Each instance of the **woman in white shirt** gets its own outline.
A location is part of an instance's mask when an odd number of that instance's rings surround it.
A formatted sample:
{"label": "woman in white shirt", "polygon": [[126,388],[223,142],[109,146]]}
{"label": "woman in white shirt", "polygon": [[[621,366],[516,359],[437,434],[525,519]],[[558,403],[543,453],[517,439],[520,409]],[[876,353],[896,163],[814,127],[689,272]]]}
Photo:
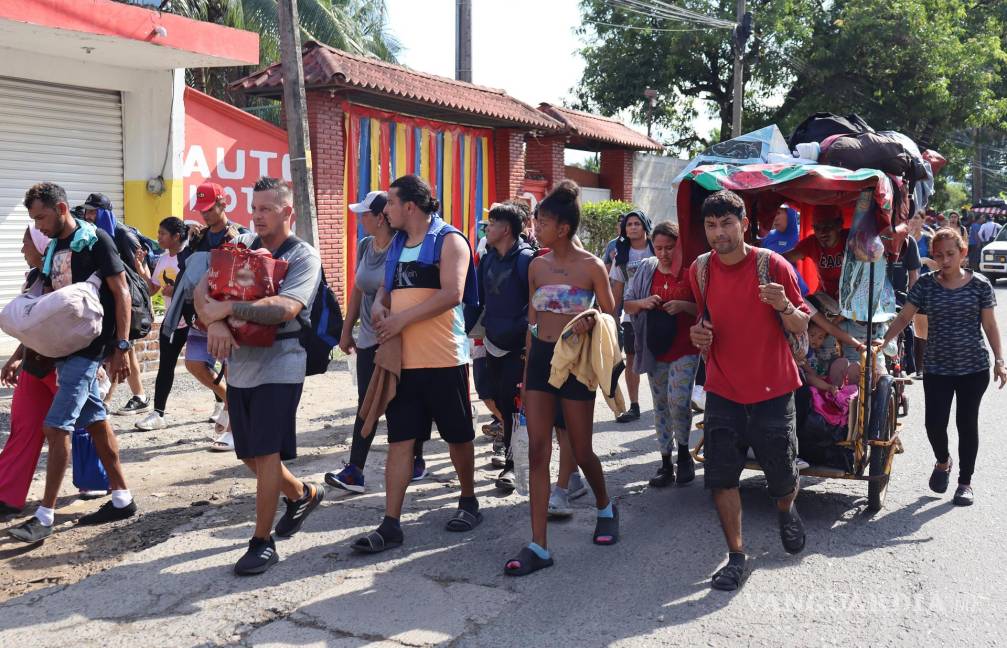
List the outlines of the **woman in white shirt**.
{"label": "woman in white shirt", "polygon": [[[149,274],[145,273],[146,264],[138,264],[142,276],[146,279],[151,296],[161,292],[166,308],[170,305],[179,266],[177,254],[183,249],[188,238],[189,228],[179,217],[168,217],[161,221],[158,231],[158,243],[165,252],[159,256],[153,271]],[[143,430],[163,429],[166,424],[164,413],[168,397],[172,388],[176,364],[188,337],[189,330],[183,320],[170,339],[162,332],[159,338],[159,365],[155,383],[154,408],[152,412],[141,420],[135,423],[136,428]]]}

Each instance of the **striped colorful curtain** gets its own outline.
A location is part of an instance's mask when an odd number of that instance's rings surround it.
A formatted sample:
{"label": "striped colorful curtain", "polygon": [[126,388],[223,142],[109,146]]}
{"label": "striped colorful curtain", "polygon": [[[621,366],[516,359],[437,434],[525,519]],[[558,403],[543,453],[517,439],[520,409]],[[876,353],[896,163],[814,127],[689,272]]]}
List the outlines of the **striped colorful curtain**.
{"label": "striped colorful curtain", "polygon": [[[465,233],[474,247],[477,224],[494,199],[492,130],[421,119],[346,103],[343,107],[345,118],[345,193],[347,205],[362,200],[369,191],[386,190],[395,178],[408,174],[416,174],[429,183],[441,204],[441,217]],[[356,234],[346,236],[346,286],[352,286],[356,259],[356,243],[364,234],[355,214],[346,209],[346,232]]]}

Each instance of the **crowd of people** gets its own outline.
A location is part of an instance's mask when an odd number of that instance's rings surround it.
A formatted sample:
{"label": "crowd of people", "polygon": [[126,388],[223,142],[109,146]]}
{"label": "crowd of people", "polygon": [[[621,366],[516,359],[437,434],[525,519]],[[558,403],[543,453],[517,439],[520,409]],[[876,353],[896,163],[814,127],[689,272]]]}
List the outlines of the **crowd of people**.
{"label": "crowd of people", "polygon": [[[815,208],[811,234],[801,240],[798,209],[781,204],[770,227],[755,236],[743,199],[730,191],[713,192],[702,204],[700,215],[710,252],[685,261],[676,224],[652,221],[639,209],[621,216],[618,235],[598,258],[576,237],[581,218],[579,187],[563,180],[532,211],[524,201],[497,202],[487,212],[485,242],[474,249],[463,233],[440,218],[438,201],[424,180],[408,174],[350,206],[364,226],[338,347],[355,358],[358,403],[348,462],[323,477],[331,487],[356,493],[365,491],[364,469],[382,414],[388,423],[384,516],[372,531],[352,540],[352,550],[374,555],[407,541],[400,522],[407,486],[428,474],[422,450],[435,425],[446,445],[460,486],[456,508],[444,528],[451,533],[471,533],[485,520],[476,495],[474,416],[469,387],[474,348],[481,350],[474,383],[496,420],[483,430],[495,438],[496,488],[509,493],[527,478],[531,539],[502,564],[506,575],[523,576],[554,565],[547,522],[573,515],[570,500],[591,493],[597,510],[592,542],[607,547],[620,540],[620,513],[592,444],[598,390],[621,424],[640,419],[640,377],[646,375],[653,398],[658,466],[649,482],[655,489],[693,482],[698,470],[689,439],[696,411],[703,412],[703,480],[712,495],[727,545],[727,561],[712,575],[712,588],[734,591],[748,574],[738,480],[749,459],[758,460],[777,510],[781,543],[788,554],[803,551],[807,535],[796,506],[802,464],[820,444],[802,442],[820,419],[833,422],[859,380],[861,353],[872,343],[885,372],[884,351],[906,330],[904,362],[924,381],[926,431],[936,459],[929,487],[940,494],[948,490],[953,462],[947,435],[952,399],[957,399],[958,483],[953,503],[970,505],[978,447],[978,412],[992,370],[1001,389],[1007,381],[991,283],[973,269],[970,241],[996,238],[985,225],[918,213],[888,274],[902,309],[890,325],[873,326],[839,316],[837,305],[849,233],[839,209]],[[130,384],[131,396],[119,413],[151,412],[134,424],[140,430],[163,429],[178,357],[218,403],[210,417],[219,430],[210,450],[233,451],[257,479],[254,533],[233,571],[240,575],[262,574],[280,560],[274,538],[294,535],[325,498],[325,487],[295,477],[284,464],[297,457],[296,416],[306,376],[308,315],[325,288],[319,253],[292,234],[292,187],[264,177],[252,188],[253,233],[228,220],[225,192],[212,182],[198,187],[195,203],[202,225],[167,217],[159,224],[157,257],[136,232],[115,220],[108,198],[94,193],[79,210],[70,210],[64,189],[50,182],[29,188],[23,201],[33,222],[24,235],[25,291],[40,295],[98,276],[104,314],[100,333],[88,347],[52,360],[22,346],[5,365],[0,378],[15,387],[9,439],[0,456],[0,504],[8,514],[23,509],[43,443],[49,443],[44,494],[33,515],[7,531],[23,543],[40,543],[52,533],[55,503],[69,460],[69,435],[85,429],[107,476],[110,501],[77,523],[100,524],[127,519],[137,512],[119,457],[101,377]],[[264,249],[287,265],[277,293],[254,301],[214,300],[208,285],[209,252],[229,243]],[[160,353],[152,406],[142,387],[130,338],[130,272],[140,277],[151,295],[161,293],[167,309],[159,335]],[[276,328],[276,341],[264,348],[235,343],[234,320]],[[555,434],[561,452],[555,483],[549,469]],[[816,277],[801,277],[797,264],[815,267]],[[517,432],[527,435],[527,448],[514,442]],[[276,521],[280,495],[286,508]]]}

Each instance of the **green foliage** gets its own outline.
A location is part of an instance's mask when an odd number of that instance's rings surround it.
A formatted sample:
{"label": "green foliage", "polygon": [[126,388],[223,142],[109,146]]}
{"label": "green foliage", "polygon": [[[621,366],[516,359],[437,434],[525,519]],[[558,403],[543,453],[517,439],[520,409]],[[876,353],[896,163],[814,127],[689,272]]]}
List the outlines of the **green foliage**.
{"label": "green foliage", "polygon": [[934,197],[931,202],[931,206],[938,211],[961,210],[963,206],[969,203],[969,196],[963,183],[955,182],[947,182],[943,191],[939,191]]}
{"label": "green foliage", "polygon": [[[582,24],[578,32],[587,44],[581,51],[586,63],[582,80],[576,91],[580,108],[611,114],[630,108],[637,122],[646,122],[646,101],[642,93],[647,86],[659,91],[658,102],[654,110],[654,123],[671,136],[670,146],[681,150],[711,144],[691,126],[698,113],[696,99],[707,102],[705,110],[719,117],[721,125],[718,139],[728,139],[730,132],[733,79],[733,55],[730,30],[703,28],[693,24],[665,21],[617,9],[608,0],[581,0]],[[755,27],[744,58],[746,86],[746,115],[766,113],[774,95],[792,79],[788,56],[809,39],[814,25],[823,10],[815,0],[749,0],[748,8],[755,15]],[[734,20],[735,0],[676,0],[675,5],[713,17]]]}
{"label": "green foliage", "polygon": [[608,242],[617,236],[617,226],[620,216],[633,210],[634,206],[630,203],[617,200],[607,200],[598,202],[583,204],[581,208],[581,220],[578,234],[584,247],[597,256],[601,256]]}
{"label": "green foliage", "polygon": [[[972,149],[971,129],[1002,125],[1007,114],[1007,52],[1007,3],[967,0],[750,0],[748,7],[755,16],[755,30],[745,55],[744,130],[749,131],[774,122],[786,133],[812,112],[859,113],[875,128],[896,130],[941,153],[950,161],[945,175],[961,178]],[[703,133],[693,133],[692,125],[699,109],[720,118],[719,140],[729,139],[733,75],[730,32],[652,18],[615,9],[607,0],[581,0],[585,71],[577,91],[580,107],[610,114],[629,108],[641,122],[645,113],[643,89],[649,85],[660,93],[654,121],[672,136],[671,147],[693,151],[709,143]],[[674,4],[711,16],[733,20],[733,0],[680,0]]]}
{"label": "green foliage", "polygon": [[155,317],[160,317],[164,315],[166,311],[166,306],[164,298],[162,294],[159,292],[152,296],[151,299],[153,313]]}

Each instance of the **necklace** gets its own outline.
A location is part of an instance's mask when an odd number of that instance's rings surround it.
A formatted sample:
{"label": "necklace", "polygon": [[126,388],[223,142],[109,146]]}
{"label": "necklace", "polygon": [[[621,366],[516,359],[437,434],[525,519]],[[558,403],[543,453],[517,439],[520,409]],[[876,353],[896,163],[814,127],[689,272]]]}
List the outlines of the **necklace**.
{"label": "necklace", "polygon": [[385,252],[389,247],[391,242],[391,238],[384,246],[380,247],[375,243],[373,247],[374,252],[379,254]]}

